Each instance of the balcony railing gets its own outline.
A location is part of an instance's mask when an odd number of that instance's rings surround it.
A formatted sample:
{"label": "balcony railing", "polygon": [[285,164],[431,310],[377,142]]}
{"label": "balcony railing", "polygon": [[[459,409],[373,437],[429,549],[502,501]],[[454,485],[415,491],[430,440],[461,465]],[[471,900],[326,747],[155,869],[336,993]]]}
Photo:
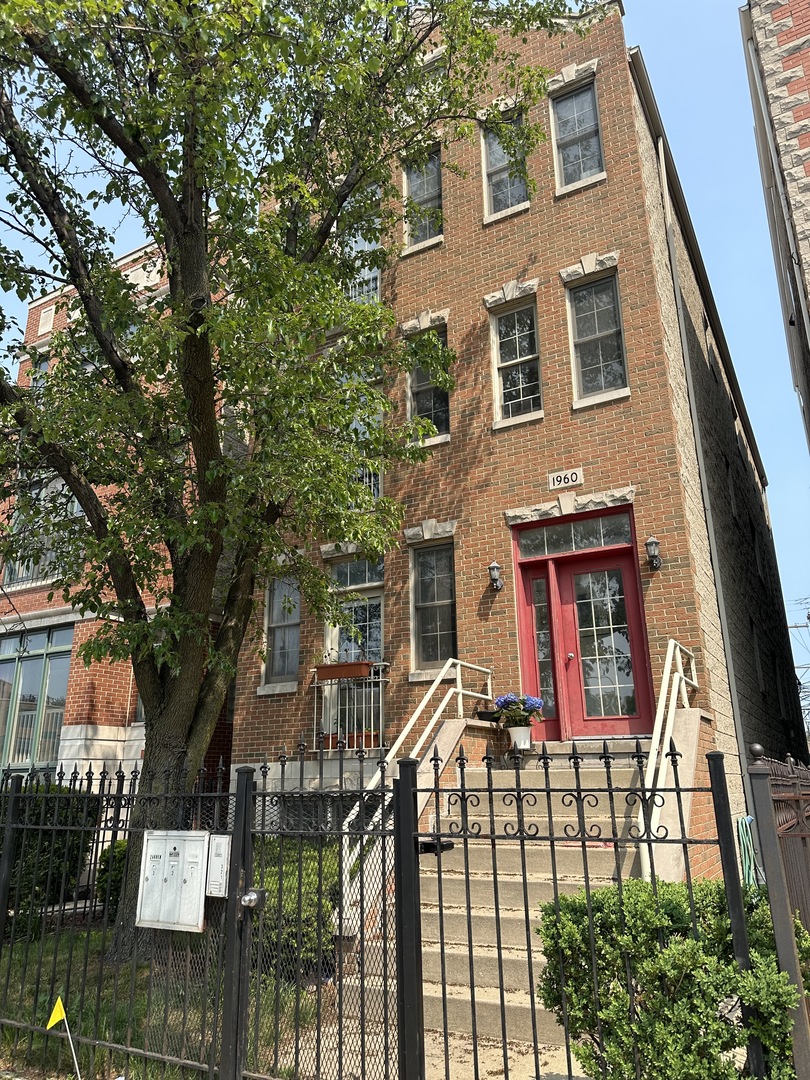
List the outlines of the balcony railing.
{"label": "balcony railing", "polygon": [[385,739],[384,710],[384,687],[388,680],[386,676],[389,665],[384,662],[373,662],[367,665],[368,674],[343,674],[352,667],[344,664],[326,665],[317,668],[314,683],[314,704],[313,747],[318,748],[320,733],[324,732],[324,750],[338,749],[339,742],[348,750],[383,746]]}

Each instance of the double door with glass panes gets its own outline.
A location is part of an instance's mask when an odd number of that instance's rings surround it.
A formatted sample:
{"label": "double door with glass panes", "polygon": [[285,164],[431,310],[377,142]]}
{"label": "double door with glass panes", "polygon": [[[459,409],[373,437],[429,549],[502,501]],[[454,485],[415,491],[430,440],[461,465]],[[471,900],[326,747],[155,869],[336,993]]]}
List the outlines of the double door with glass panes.
{"label": "double door with glass panes", "polygon": [[524,692],[543,697],[543,721],[535,725],[534,737],[547,740],[648,734],[652,730],[653,712],[651,687],[637,566],[628,513],[609,517],[578,519],[524,532],[517,542],[521,559],[520,636]]}
{"label": "double door with glass panes", "polygon": [[0,637],[0,753],[3,764],[16,768],[56,766],[65,708],[73,633],[73,627],[59,627],[51,629]]}

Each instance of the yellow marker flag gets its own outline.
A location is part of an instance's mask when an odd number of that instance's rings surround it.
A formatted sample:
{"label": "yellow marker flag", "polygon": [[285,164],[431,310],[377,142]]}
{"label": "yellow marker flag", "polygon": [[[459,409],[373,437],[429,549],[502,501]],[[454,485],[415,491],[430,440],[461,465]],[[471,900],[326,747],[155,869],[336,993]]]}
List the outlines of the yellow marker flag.
{"label": "yellow marker flag", "polygon": [[59,996],[54,1006],[48,1022],[46,1026],[46,1030],[50,1029],[59,1022],[66,1019],[66,1015],[61,996]]}

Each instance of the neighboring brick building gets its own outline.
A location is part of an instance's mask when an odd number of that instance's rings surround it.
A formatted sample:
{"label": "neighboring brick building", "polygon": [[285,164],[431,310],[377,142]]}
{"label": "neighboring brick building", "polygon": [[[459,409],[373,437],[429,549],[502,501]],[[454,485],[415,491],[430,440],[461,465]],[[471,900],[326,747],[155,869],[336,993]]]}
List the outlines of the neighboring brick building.
{"label": "neighboring brick building", "polygon": [[810,2],[806,0],[749,0],[740,10],[745,55],[755,121],[756,140],[793,380],[799,399],[806,434],[810,445],[810,203]]}
{"label": "neighboring brick building", "polygon": [[[244,649],[233,700],[233,762],[261,763],[302,741],[311,750],[323,725],[328,749],[343,735],[352,748],[393,741],[448,657],[491,670],[494,695],[512,690],[543,695],[547,708],[534,737],[552,740],[649,735],[670,640],[694,652],[698,689],[679,715],[675,739],[690,761],[714,746],[730,755],[735,802],[741,806],[742,776],[737,759],[755,739],[775,755],[801,752],[803,732],[764,492],[765,477],[662,126],[638,50],[627,51],[618,9],[583,38],[530,36],[524,50],[531,61],[552,70],[549,100],[537,108],[550,136],[527,163],[534,193],[511,175],[498,141],[483,131],[475,142],[454,144],[442,170],[437,156],[402,175],[409,199],[433,211],[403,235],[401,256],[358,290],[393,305],[402,333],[437,330],[456,353],[454,389],[445,395],[418,369],[391,390],[397,408],[432,416],[438,431],[428,462],[368,479],[406,506],[402,542],[379,565],[333,545],[321,550],[339,588],[345,588],[361,641],[318,623],[299,608],[294,583],[277,581]],[[61,746],[72,746],[70,727],[111,739],[135,718],[134,691],[114,684],[129,674],[115,666],[85,670],[72,666]],[[72,617],[51,611],[41,588],[22,582],[5,588],[28,626],[67,625]],[[320,681],[313,670],[326,654],[330,660],[371,663],[369,676]],[[53,297],[32,305],[27,340],[48,340],[41,319]],[[492,732],[474,721],[463,737],[468,750]],[[644,543],[654,536],[660,543],[661,568],[651,568]],[[111,699],[102,714],[89,708],[104,692]],[[502,589],[489,582],[500,566]]]}

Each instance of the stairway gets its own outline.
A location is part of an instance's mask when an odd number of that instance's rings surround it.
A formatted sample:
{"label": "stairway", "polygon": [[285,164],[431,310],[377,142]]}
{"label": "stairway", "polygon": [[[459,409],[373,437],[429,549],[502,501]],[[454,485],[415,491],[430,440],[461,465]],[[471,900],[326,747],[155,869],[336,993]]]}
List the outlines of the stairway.
{"label": "stairway", "polygon": [[[534,992],[543,960],[537,933],[540,904],[554,898],[554,876],[559,894],[574,893],[583,887],[585,861],[592,889],[611,884],[619,871],[623,879],[639,873],[639,857],[634,847],[619,850],[602,839],[589,840],[585,850],[577,834],[577,800],[564,794],[575,789],[574,774],[569,762],[570,744],[550,744],[552,795],[546,794],[544,772],[536,769],[537,757],[529,754],[520,773],[525,839],[505,837],[518,820],[515,798],[516,779],[513,767],[493,772],[491,798],[484,769],[466,769],[465,788],[479,799],[467,799],[467,836],[479,830],[487,838],[456,839],[454,848],[440,856],[422,855],[421,863],[424,1011],[426,1028],[520,1043],[564,1044],[564,1033],[553,1016],[542,1009]],[[582,790],[598,789],[582,808],[587,827],[600,826],[603,837],[614,834],[600,743],[577,744],[583,759],[580,776]],[[638,771],[630,758],[635,740],[612,740],[612,785],[622,789],[637,783]],[[627,836],[638,809],[629,808],[621,790],[612,801],[618,836]],[[442,832],[461,822],[458,801],[449,799]],[[556,875],[552,874],[552,845],[528,834],[550,835],[549,812],[553,823]]]}

